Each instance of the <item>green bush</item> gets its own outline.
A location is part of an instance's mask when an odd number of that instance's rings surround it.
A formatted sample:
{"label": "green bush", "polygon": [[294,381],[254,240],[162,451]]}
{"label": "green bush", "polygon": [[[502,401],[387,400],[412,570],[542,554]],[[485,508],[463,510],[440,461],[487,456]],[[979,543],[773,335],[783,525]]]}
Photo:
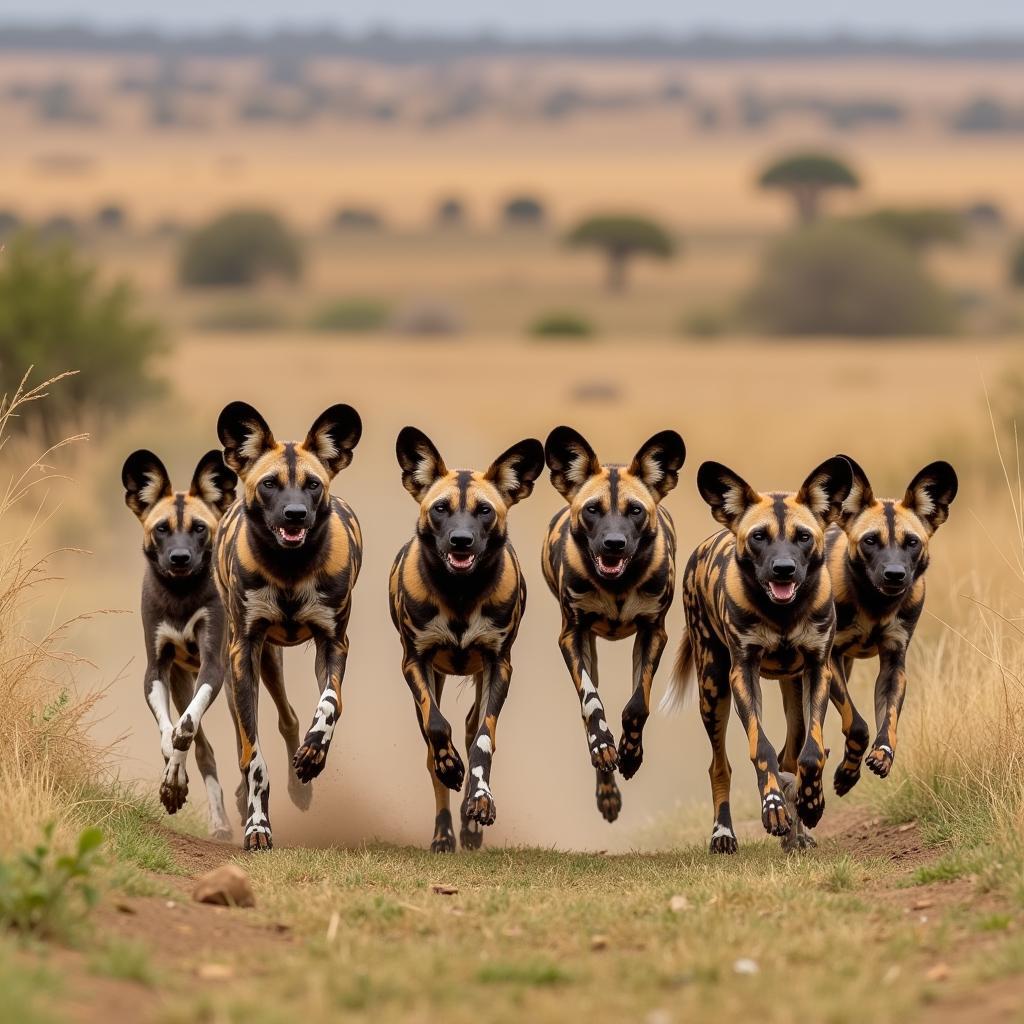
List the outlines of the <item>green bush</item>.
{"label": "green bush", "polygon": [[581,314],[570,311],[555,311],[543,314],[531,323],[529,327],[529,334],[538,337],[561,337],[584,338],[591,337],[595,332],[592,322]]}
{"label": "green bush", "polygon": [[966,226],[964,216],[958,211],[934,207],[918,207],[902,208],[895,207],[879,209],[860,218],[860,223],[867,227],[874,228],[915,249],[921,249],[934,244],[960,244],[966,239]]}
{"label": "green bush", "polygon": [[1010,279],[1013,286],[1019,288],[1024,288],[1024,239],[1020,239],[1017,243],[1011,255],[1010,264]]}
{"label": "green bush", "polygon": [[822,334],[871,336],[942,334],[954,330],[956,318],[955,307],[949,295],[931,279],[908,247],[877,231],[859,225],[825,222],[801,229],[772,246],[764,260],[760,279],[746,302],[747,313],[758,327],[773,334],[809,335]]}
{"label": "green bush", "polygon": [[288,320],[284,312],[276,306],[258,303],[231,303],[212,309],[197,318],[196,326],[202,329],[213,331],[257,331],[278,329],[287,326]]}
{"label": "green bush", "polygon": [[315,311],[309,322],[309,326],[315,330],[329,332],[358,332],[379,330],[386,325],[390,317],[389,307],[384,303],[371,299],[349,298],[328,302]]}
{"label": "green bush", "polygon": [[243,209],[224,213],[194,232],[186,239],[179,262],[179,279],[185,286],[238,286],[252,284],[267,276],[276,276],[295,281],[300,276],[302,267],[301,251],[298,243],[281,220],[271,212],[254,209]]}
{"label": "green bush", "polygon": [[23,408],[24,417],[40,419],[47,428],[60,426],[91,409],[107,412],[122,411],[151,397],[160,387],[149,371],[152,359],[162,348],[158,326],[137,314],[135,294],[127,283],[100,284],[94,268],[77,258],[66,245],[47,245],[28,235],[19,235],[0,258],[0,394],[13,394],[26,370],[34,366],[33,380],[45,380],[70,370],[80,371],[53,390],[46,402],[34,402]]}

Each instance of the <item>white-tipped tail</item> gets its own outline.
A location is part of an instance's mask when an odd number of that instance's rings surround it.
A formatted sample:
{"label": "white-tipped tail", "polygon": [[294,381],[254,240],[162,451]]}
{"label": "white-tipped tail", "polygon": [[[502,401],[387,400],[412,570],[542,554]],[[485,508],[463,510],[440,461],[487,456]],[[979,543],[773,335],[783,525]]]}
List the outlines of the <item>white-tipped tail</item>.
{"label": "white-tipped tail", "polygon": [[684,632],[678,650],[669,686],[658,706],[659,714],[670,715],[679,712],[690,704],[695,690],[694,686],[695,676],[692,645],[688,632]]}

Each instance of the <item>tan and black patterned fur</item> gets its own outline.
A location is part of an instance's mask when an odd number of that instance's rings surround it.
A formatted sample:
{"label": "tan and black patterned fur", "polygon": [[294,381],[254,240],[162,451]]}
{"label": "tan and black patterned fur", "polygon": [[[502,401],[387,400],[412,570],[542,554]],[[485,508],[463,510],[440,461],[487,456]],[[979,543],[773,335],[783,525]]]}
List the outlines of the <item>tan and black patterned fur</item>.
{"label": "tan and black patterned fur", "polygon": [[[507,513],[512,506],[529,495],[543,467],[543,448],[538,440],[526,439],[506,451],[484,472],[448,469],[435,446],[420,430],[406,426],[395,445],[405,487],[420,504],[415,536],[399,551],[390,573],[390,612],[403,644],[402,670],[416,703],[418,723],[427,746],[427,766],[435,794],[435,823],[431,849],[435,852],[454,852],[455,844],[449,793],[466,785],[461,807],[460,841],[464,849],[480,848],[483,828],[495,822],[496,806],[490,783],[498,719],[508,693],[512,673],[511,654],[525,606],[526,586],[515,552],[507,538]],[[451,726],[439,710],[445,681],[451,675],[474,677],[475,697],[465,723],[468,774],[453,742]]]}
{"label": "tan and black patterned fur", "polygon": [[[223,840],[231,836],[212,747],[201,726],[203,716],[222,688],[226,662],[226,633],[224,611],[212,574],[213,537],[223,512],[234,501],[237,476],[223,463],[220,451],[209,451],[197,464],[189,490],[175,492],[162,461],[150,451],[140,449],[128,457],[121,471],[126,503],[142,523],[146,569],[142,590],[141,614],[146,648],[145,699],[158,725],[165,768],[159,796],[167,812],[174,815],[185,803],[188,795],[186,756],[194,741],[196,760],[207,791],[210,834]],[[171,701],[180,715],[176,723],[171,720]]]}
{"label": "tan and black patterned fur", "polygon": [[[730,706],[734,703],[749,742],[749,753],[756,772],[764,828],[771,834],[788,837],[792,826],[779,776],[780,769],[797,777],[796,810],[800,823],[813,829],[824,810],[822,776],[826,755],[821,731],[829,697],[829,661],[835,625],[831,585],[825,566],[825,531],[837,518],[851,486],[851,468],[845,460],[834,457],[812,471],[799,491],[758,493],[733,472],[717,463],[703,463],[698,473],[698,488],[724,529],[701,543],[688,560],[681,585],[687,626],[678,655],[671,702],[681,699],[695,669],[701,714],[712,747],[711,782],[715,816],[710,847],[713,853],[734,853],[738,847],[730,810],[731,769],[725,749]],[[761,720],[761,676],[779,680],[788,726],[787,742],[780,756],[767,738]],[[798,823],[797,833],[787,842],[809,843]]]}
{"label": "tan and black patterned fur", "polygon": [[[634,775],[643,761],[642,734],[649,714],[652,683],[667,641],[665,618],[674,596],[676,535],[671,517],[660,501],[676,486],[686,450],[680,434],[670,430],[655,435],[642,446],[628,467],[601,464],[588,442],[575,429],[557,427],[547,438],[545,453],[553,484],[569,504],[551,520],[542,559],[543,574],[562,611],[559,645],[579,700],[590,758],[596,773],[596,800],[599,811],[609,823],[617,818],[623,801],[614,774],[617,766],[626,780]],[[634,635],[632,695],[622,711],[622,736],[617,748],[598,689],[597,638],[620,640]]]}
{"label": "tan and black patterned fur", "polygon": [[[362,539],[356,516],[342,499],[329,493],[332,479],[350,463],[362,429],[357,412],[347,405],[334,405],[319,416],[302,442],[277,442],[263,417],[251,406],[237,401],[223,409],[217,425],[226,463],[238,472],[243,485],[242,495],[223,517],[216,537],[216,574],[228,616],[231,708],[235,724],[242,780],[238,790],[239,806],[245,825],[244,849],[255,850],[272,847],[267,765],[260,748],[257,729],[257,704],[260,677],[277,707],[279,728],[292,759],[288,791],[298,807],[308,807],[310,792],[302,787],[322,772],[342,707],[341,690],[349,648],[347,632],[352,594],[362,559]],[[316,648],[315,670],[321,695],[305,738],[298,743],[299,722],[285,692],[281,649],[313,640]]]}
{"label": "tan and black patterned fur", "polygon": [[[834,776],[835,791],[842,796],[858,782],[866,751],[866,766],[879,777],[888,777],[896,751],[898,719],[906,696],[906,654],[924,606],[930,538],[947,517],[959,483],[952,466],[942,461],[925,466],[911,481],[902,500],[876,498],[864,470],[847,456],[853,468],[853,487],[843,506],[841,526],[830,530],[827,538],[828,560],[836,606],[837,626],[833,652],[832,701],[840,712],[846,741],[844,757]],[[879,665],[874,694],[876,737],[871,743],[869,727],[852,702],[848,686],[854,660],[878,657]]]}

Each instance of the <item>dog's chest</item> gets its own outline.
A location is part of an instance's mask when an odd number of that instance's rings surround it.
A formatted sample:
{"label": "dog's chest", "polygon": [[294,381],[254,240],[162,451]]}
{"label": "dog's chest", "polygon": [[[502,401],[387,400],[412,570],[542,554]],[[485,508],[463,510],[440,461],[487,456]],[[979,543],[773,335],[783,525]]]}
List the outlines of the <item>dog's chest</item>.
{"label": "dog's chest", "polygon": [[870,658],[878,655],[881,649],[897,650],[906,648],[909,642],[910,634],[902,620],[896,614],[884,620],[880,620],[858,609],[852,621],[845,624],[841,622],[837,628],[834,648],[844,656],[855,658]]}
{"label": "dog's chest", "polygon": [[206,620],[206,608],[200,608],[183,624],[162,620],[156,627],[153,637],[153,644],[158,661],[171,649],[174,663],[194,673],[200,669],[200,653],[198,635],[201,624]]}
{"label": "dog's chest", "polygon": [[267,638],[275,643],[288,646],[308,641],[316,632],[334,633],[336,623],[336,608],[320,588],[314,579],[291,587],[282,587],[272,584],[246,590],[244,601],[246,626],[251,630],[258,622],[265,625]]}
{"label": "dog's chest", "polygon": [[823,631],[813,622],[807,620],[794,625],[791,629],[782,630],[770,623],[758,622],[737,632],[737,637],[743,647],[757,647],[762,649],[761,675],[771,678],[783,678],[801,673],[805,667],[808,655],[824,657],[828,644],[828,631]]}
{"label": "dog's chest", "polygon": [[424,623],[414,628],[414,643],[418,653],[429,656],[435,667],[449,674],[469,673],[481,670],[485,660],[498,654],[505,645],[511,626],[511,622],[501,623],[483,609],[477,609],[462,618],[440,611]]}
{"label": "dog's chest", "polygon": [[607,639],[619,639],[635,634],[637,620],[654,620],[661,614],[662,602],[660,597],[634,589],[621,594],[615,594],[596,588],[585,591],[575,591],[569,587],[568,594],[571,605],[578,616],[588,620],[591,629],[598,635]]}

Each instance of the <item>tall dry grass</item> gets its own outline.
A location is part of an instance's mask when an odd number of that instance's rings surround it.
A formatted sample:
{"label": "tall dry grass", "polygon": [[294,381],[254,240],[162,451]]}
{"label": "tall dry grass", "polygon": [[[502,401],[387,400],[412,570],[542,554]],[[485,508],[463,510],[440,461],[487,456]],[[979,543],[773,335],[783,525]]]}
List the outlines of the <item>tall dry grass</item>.
{"label": "tall dry grass", "polygon": [[[30,388],[25,377],[12,396],[0,398],[0,470],[6,477],[0,497],[0,790],[4,795],[4,827],[0,831],[0,850],[22,847],[36,838],[44,822],[55,821],[59,837],[81,826],[87,807],[101,787],[106,770],[105,752],[89,736],[88,720],[98,696],[77,693],[73,677],[78,659],[64,647],[65,636],[73,621],[46,619],[46,599],[55,582],[47,555],[36,552],[37,544],[48,515],[48,491],[60,478],[49,462],[57,450],[82,439],[81,435],[69,438],[33,457],[19,455],[31,441],[20,432],[21,414],[29,403],[45,400],[50,387],[58,383],[65,374]],[[43,619],[46,624],[33,629],[35,619]]]}

